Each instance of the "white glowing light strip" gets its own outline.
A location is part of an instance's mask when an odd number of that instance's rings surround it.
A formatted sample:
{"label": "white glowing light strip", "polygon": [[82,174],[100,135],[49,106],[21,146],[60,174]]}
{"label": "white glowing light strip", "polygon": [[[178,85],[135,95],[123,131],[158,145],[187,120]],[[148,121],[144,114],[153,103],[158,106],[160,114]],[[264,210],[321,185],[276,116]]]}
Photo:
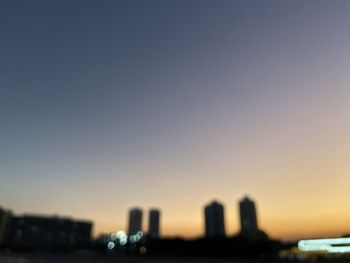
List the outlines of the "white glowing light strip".
{"label": "white glowing light strip", "polygon": [[[298,248],[303,251],[326,251],[330,253],[349,253],[350,251],[350,238],[332,238],[328,239],[320,239],[306,240],[302,240],[298,242]],[[333,246],[333,245],[337,245],[338,246]]]}

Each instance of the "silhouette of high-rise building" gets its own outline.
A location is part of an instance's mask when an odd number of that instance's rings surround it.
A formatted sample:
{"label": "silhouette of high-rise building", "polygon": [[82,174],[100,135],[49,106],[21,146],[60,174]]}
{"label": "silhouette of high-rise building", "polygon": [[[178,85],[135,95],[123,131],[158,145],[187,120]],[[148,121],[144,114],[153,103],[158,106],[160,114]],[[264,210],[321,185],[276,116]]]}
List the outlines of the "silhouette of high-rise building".
{"label": "silhouette of high-rise building", "polygon": [[215,201],[213,201],[213,202],[204,207],[205,221],[205,236],[209,238],[216,237],[224,237],[225,235],[224,211],[224,206],[219,203]]}
{"label": "silhouette of high-rise building", "polygon": [[241,232],[244,233],[253,233],[257,231],[258,229],[257,217],[255,204],[252,200],[247,197],[244,197],[239,203],[240,218]]}
{"label": "silhouette of high-rise building", "polygon": [[256,239],[266,239],[268,238],[267,234],[263,231],[259,229],[258,225],[256,207],[254,201],[247,197],[245,197],[239,201],[240,223],[241,226],[240,235],[247,237],[245,238]]}
{"label": "silhouette of high-rise building", "polygon": [[259,232],[258,226],[256,209],[254,201],[248,198],[249,197],[245,197],[239,201],[240,221],[241,229],[241,233],[247,235],[254,235]]}
{"label": "silhouette of high-rise building", "polygon": [[148,236],[151,238],[159,238],[160,234],[160,211],[157,209],[151,209],[149,213],[149,223]]}
{"label": "silhouette of high-rise building", "polygon": [[128,235],[133,235],[137,234],[138,231],[142,231],[142,217],[143,213],[141,209],[137,208],[136,208],[129,210],[129,222],[128,231]]}

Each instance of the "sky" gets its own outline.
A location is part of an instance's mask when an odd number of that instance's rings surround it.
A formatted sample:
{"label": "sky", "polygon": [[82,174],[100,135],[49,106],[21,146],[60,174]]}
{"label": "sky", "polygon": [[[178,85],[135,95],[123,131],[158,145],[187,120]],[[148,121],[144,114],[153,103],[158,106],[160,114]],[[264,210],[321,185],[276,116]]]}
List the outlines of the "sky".
{"label": "sky", "polygon": [[252,197],[257,205],[259,225],[270,237],[286,240],[307,237],[327,237],[350,233],[349,185],[350,181],[350,103],[350,30],[350,2],[345,0],[273,1],[231,0],[101,0],[97,1],[83,0],[35,0],[31,1],[3,0],[0,6],[0,206],[11,209],[17,214],[28,213],[69,216],[74,218],[94,220],[94,235],[127,228],[127,212],[132,207],[143,207],[146,218],[149,208],[161,209],[162,236],[198,237],[204,232],[203,206],[214,199],[224,204],[227,233],[231,235],[239,231],[238,200],[246,195]]}

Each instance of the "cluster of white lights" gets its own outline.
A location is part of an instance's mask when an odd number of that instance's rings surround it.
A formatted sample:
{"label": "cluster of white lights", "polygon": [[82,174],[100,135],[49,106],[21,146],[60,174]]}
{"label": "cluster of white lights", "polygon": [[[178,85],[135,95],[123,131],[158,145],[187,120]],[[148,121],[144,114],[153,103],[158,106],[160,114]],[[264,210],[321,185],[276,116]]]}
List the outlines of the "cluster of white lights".
{"label": "cluster of white lights", "polygon": [[129,238],[129,241],[132,243],[136,243],[140,241],[143,235],[143,232],[142,231],[138,231],[135,235],[131,235]]}
{"label": "cluster of white lights", "polygon": [[329,239],[320,239],[306,240],[302,240],[298,242],[298,248],[303,251],[325,251],[331,253],[350,253],[350,238],[331,238]]}
{"label": "cluster of white lights", "polygon": [[128,238],[127,234],[123,231],[118,231],[116,232],[111,234],[110,239],[111,240],[107,243],[107,247],[109,250],[113,250],[114,249],[116,244],[118,244],[122,246],[126,245],[129,238],[130,243],[136,243],[140,241],[143,236],[143,232],[142,231],[138,231],[135,235],[132,235]]}

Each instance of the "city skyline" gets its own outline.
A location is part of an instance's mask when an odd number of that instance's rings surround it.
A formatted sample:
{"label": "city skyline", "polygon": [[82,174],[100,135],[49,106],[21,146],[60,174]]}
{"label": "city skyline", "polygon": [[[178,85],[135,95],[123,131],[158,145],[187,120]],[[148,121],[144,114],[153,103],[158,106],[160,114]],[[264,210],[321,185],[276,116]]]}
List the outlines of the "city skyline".
{"label": "city skyline", "polygon": [[204,232],[203,205],[210,197],[221,201],[225,207],[226,233],[231,236],[239,230],[240,225],[236,201],[250,193],[259,204],[259,226],[271,237],[285,240],[313,237],[330,237],[349,233],[350,212],[348,208],[350,176],[350,124],[349,120],[350,106],[350,37],[348,33],[350,2],[342,0],[281,1],[277,0],[180,0],[176,1],[100,0],[51,1],[41,0],[0,0],[0,121],[0,205],[18,213],[59,214],[95,221],[94,235],[126,228],[129,208],[136,205],[146,210],[155,207],[162,212],[162,236],[198,237]]}
{"label": "city skyline", "polygon": [[[95,232],[94,238],[98,238],[102,236],[108,236],[119,231],[124,231],[130,236],[136,235],[140,231],[144,234],[153,239],[164,238],[222,238],[229,238],[233,236],[242,236],[253,239],[277,238],[269,236],[264,230],[265,229],[259,227],[257,210],[255,201],[245,194],[245,195],[237,200],[237,220],[239,221],[238,228],[231,233],[226,233],[226,228],[230,228],[231,222],[227,222],[225,215],[225,208],[223,204],[214,199],[209,203],[204,206],[202,221],[204,230],[201,234],[188,236],[184,233],[180,233],[174,236],[170,235],[162,235],[160,231],[162,223],[160,219],[160,209],[154,207],[149,209],[147,227],[146,226],[143,219],[144,215],[143,209],[139,207],[135,207],[128,209],[128,218],[127,223],[124,228],[115,228],[108,232]],[[72,220],[72,216],[64,216],[55,214],[51,215],[36,214],[32,212],[30,213],[24,213],[19,216],[25,217],[60,218],[64,218],[68,220]],[[5,209],[0,206],[0,230],[5,226],[4,224],[7,216],[14,217],[12,209]],[[282,241],[295,241],[301,238],[297,236],[294,238],[285,239],[281,238]],[[78,219],[82,222],[89,222],[89,219]],[[337,234],[340,235],[348,234],[347,232]],[[310,238],[320,237],[310,235]],[[4,234],[0,231],[0,237]]]}

